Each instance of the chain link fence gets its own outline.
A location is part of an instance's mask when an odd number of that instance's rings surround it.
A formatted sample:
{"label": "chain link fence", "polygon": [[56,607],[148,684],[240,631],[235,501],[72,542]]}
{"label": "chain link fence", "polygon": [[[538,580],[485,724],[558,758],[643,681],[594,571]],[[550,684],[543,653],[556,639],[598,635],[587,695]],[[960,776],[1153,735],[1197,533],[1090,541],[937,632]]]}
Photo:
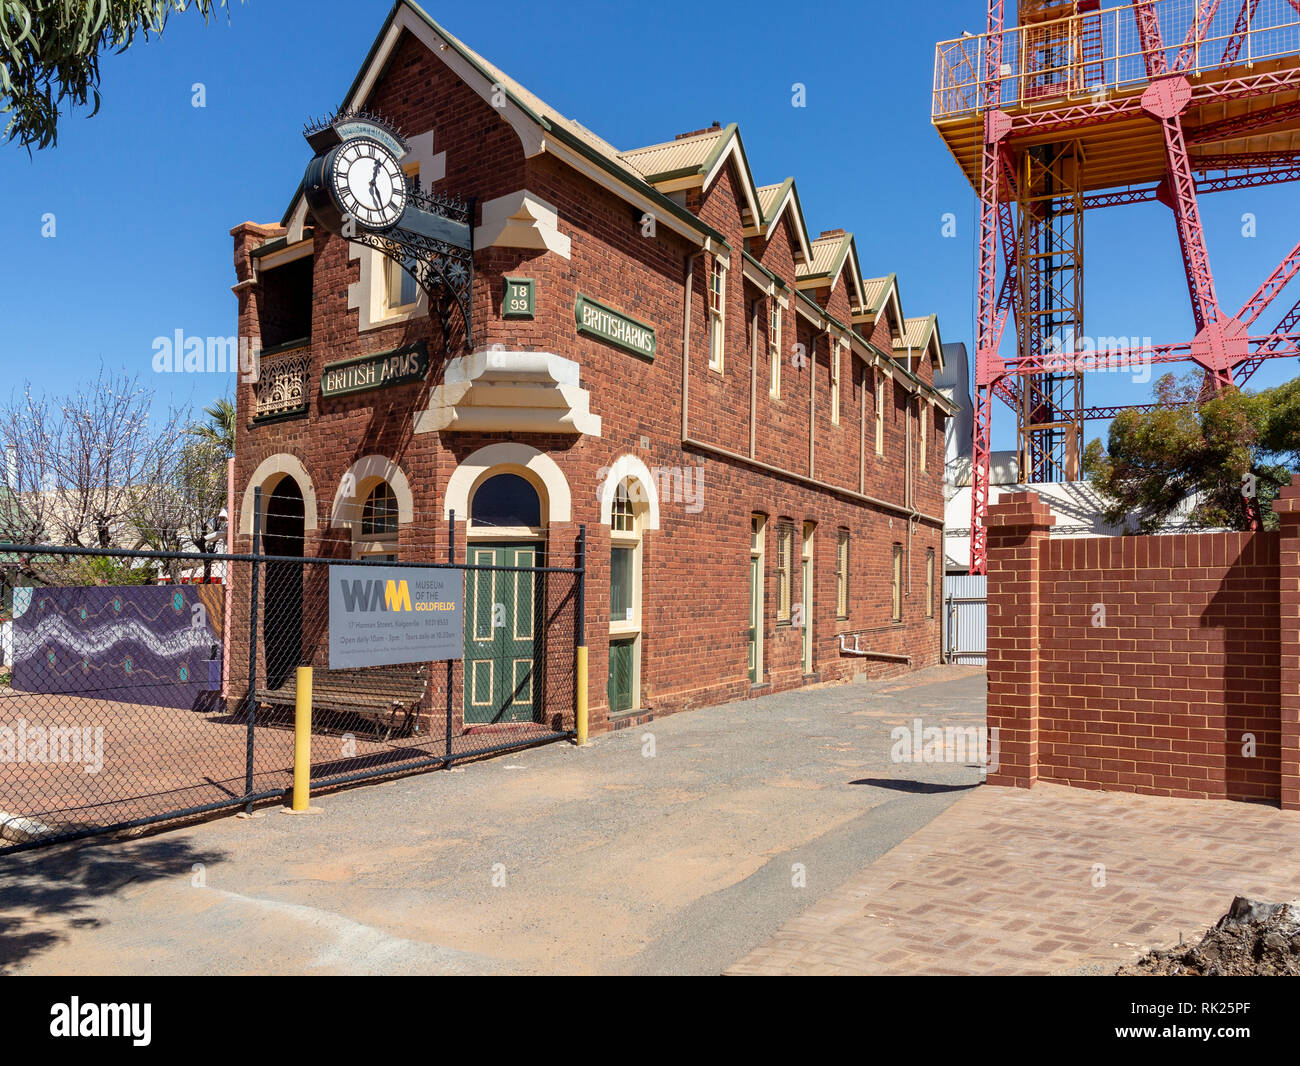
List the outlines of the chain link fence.
{"label": "chain link fence", "polygon": [[[292,784],[298,667],[312,666],[312,789],[418,770],[575,735],[577,647],[581,623],[582,568],[538,565],[540,554],[511,553],[508,566],[477,550],[473,565],[292,558],[265,554],[169,553],[0,544],[0,853],[281,799]],[[454,660],[330,669],[330,571],[336,566],[381,568],[376,577],[420,580],[436,570],[443,588],[460,589],[464,632]]]}

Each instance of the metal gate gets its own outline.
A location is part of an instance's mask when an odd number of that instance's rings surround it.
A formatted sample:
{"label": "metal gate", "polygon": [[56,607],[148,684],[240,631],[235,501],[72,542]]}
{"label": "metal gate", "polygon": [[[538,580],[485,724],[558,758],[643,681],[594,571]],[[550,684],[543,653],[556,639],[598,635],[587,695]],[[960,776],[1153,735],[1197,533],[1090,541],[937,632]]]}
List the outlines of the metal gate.
{"label": "metal gate", "polygon": [[[477,565],[467,562],[372,562],[259,553],[256,538],[253,554],[179,553],[0,544],[0,602],[11,609],[12,664],[0,669],[0,854],[282,798],[292,783],[294,755],[294,684],[298,666],[313,666],[311,781],[315,789],[408,771],[448,767],[455,761],[576,735],[577,649],[581,635],[585,537],[581,532],[573,566]],[[453,660],[388,667],[329,670],[329,570],[335,565],[384,567],[408,572],[413,585],[432,569],[456,573],[464,593],[470,584],[528,583],[533,632],[527,669],[516,668],[500,713],[465,715],[463,661]]]}
{"label": "metal gate", "polygon": [[986,575],[945,575],[944,582],[943,644],[945,662],[952,664],[986,665],[987,614],[986,593]]}

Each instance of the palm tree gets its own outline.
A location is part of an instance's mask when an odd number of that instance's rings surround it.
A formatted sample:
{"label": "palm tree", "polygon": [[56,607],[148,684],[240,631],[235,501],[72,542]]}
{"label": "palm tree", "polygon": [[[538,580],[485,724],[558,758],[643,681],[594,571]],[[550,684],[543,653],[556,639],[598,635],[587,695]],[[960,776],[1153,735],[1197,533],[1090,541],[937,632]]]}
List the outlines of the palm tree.
{"label": "palm tree", "polygon": [[227,457],[233,456],[235,444],[236,410],[234,402],[230,397],[222,397],[203,409],[208,422],[192,424],[187,431],[190,435],[221,448]]}

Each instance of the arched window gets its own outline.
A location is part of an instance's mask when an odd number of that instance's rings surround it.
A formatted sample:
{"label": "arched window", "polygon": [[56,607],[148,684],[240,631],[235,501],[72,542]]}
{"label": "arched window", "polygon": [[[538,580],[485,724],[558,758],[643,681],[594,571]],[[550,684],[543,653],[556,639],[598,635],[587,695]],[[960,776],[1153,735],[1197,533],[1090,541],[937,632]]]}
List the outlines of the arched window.
{"label": "arched window", "polygon": [[611,531],[618,533],[635,533],[635,524],[636,514],[628,480],[624,479],[616,487],[611,509]]}
{"label": "arched window", "polygon": [[379,481],[367,497],[363,506],[361,524],[361,533],[363,537],[380,537],[396,535],[398,531],[398,505],[396,495],[387,481]]}
{"label": "arched window", "polygon": [[484,527],[514,527],[539,528],[542,524],[541,502],[536,489],[527,479],[515,473],[500,473],[487,478],[474,493],[471,503],[471,526]]}

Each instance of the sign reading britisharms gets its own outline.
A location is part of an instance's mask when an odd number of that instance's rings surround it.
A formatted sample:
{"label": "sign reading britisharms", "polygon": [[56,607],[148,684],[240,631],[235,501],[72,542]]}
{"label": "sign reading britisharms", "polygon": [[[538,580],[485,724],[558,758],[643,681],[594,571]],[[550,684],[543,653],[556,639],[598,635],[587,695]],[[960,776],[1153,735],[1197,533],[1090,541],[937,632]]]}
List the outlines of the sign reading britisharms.
{"label": "sign reading britisharms", "polygon": [[463,597],[462,576],[460,570],[334,565],[329,571],[329,665],[331,669],[427,662],[463,658]]}
{"label": "sign reading britisharms", "polygon": [[622,348],[646,359],[653,360],[656,353],[656,337],[654,328],[579,293],[575,300],[575,316],[579,333],[591,335]]}

